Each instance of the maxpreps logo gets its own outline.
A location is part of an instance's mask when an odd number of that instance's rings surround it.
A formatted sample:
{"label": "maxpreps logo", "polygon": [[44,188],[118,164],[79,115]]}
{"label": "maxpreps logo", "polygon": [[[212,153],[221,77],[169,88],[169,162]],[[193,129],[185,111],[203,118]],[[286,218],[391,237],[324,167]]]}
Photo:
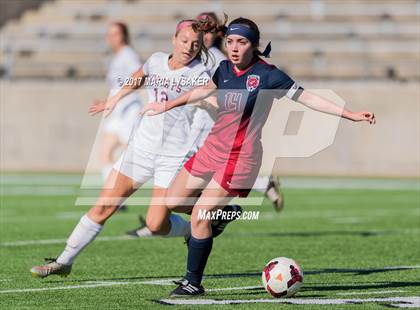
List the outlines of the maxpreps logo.
{"label": "maxpreps logo", "polygon": [[246,87],[249,92],[251,92],[255,90],[259,85],[260,81],[260,76],[258,75],[249,75],[247,78]]}

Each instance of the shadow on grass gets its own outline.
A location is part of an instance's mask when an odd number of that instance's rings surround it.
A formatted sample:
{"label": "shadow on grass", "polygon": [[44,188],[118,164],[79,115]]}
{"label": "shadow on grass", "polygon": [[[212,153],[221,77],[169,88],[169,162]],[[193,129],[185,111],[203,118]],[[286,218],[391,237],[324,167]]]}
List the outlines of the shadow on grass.
{"label": "shadow on grass", "polygon": [[346,290],[344,291],[353,290],[358,290],[381,289],[390,289],[412,287],[420,287],[420,282],[380,282],[382,283],[362,284],[355,284],[351,285],[345,284],[328,285],[324,286],[320,285],[313,285],[309,284],[302,287],[302,291],[337,291]]}
{"label": "shadow on grass", "polygon": [[[308,275],[327,274],[336,273],[340,274],[363,275],[368,275],[377,273],[410,270],[415,269],[415,267],[406,266],[408,267],[401,266],[401,267],[368,268],[359,269],[349,268],[328,268],[316,270],[305,270],[304,274]],[[117,277],[109,278],[97,278],[77,279],[73,279],[54,281],[43,281],[46,283],[58,283],[62,282],[64,283],[79,282],[79,283],[95,281],[119,281],[142,280],[179,279],[181,275],[150,276]],[[204,278],[207,279],[230,278],[259,277],[261,276],[261,272],[247,272],[243,273],[236,273],[214,274],[206,274]],[[398,287],[398,283],[403,284],[413,284],[410,286],[420,286],[420,282],[390,282],[388,286],[386,283],[380,285],[378,288],[383,288],[388,287],[393,288]],[[330,285],[329,287],[324,287],[324,289],[330,289]],[[349,286],[353,288],[356,286]]]}

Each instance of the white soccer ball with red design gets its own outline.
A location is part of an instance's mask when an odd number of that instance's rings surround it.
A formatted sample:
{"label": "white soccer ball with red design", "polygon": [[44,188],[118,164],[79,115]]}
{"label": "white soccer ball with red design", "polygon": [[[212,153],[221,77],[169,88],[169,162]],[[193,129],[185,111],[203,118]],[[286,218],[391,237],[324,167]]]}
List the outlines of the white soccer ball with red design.
{"label": "white soccer ball with red design", "polygon": [[262,278],[263,284],[267,292],[271,294],[272,296],[277,298],[284,297],[290,297],[297,293],[303,284],[303,273],[301,269],[297,263],[292,259],[284,257],[279,257],[273,259],[267,263],[263,270],[262,274]]}

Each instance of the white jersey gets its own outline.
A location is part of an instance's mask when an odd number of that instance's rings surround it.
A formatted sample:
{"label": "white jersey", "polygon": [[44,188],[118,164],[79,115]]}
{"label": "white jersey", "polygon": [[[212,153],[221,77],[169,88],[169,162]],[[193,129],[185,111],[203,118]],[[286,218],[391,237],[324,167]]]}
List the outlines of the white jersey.
{"label": "white jersey", "polygon": [[[112,114],[104,120],[103,127],[103,131],[116,135],[121,143],[126,144],[128,143],[133,127],[138,117],[141,107],[140,98],[136,93],[132,93],[121,100],[115,108]],[[111,60],[106,78],[110,89],[109,96],[112,96],[117,93],[122,86],[131,76],[131,75],[141,67],[141,63],[137,54],[131,47],[125,46],[118,51]]]}
{"label": "white jersey", "polygon": [[[190,137],[191,131],[191,126],[196,108],[192,106],[180,106],[172,109],[164,113],[153,116],[144,115],[135,133],[133,143],[135,147],[151,153],[168,156],[184,156],[194,148]],[[210,78],[205,67],[200,61],[196,60],[192,61],[189,65],[176,70],[170,70],[168,63],[170,54],[159,52],[153,54],[146,62],[143,67],[143,71],[147,77],[144,85],[148,93],[149,102],[163,102],[169,100],[173,100],[195,86],[205,85]],[[194,81],[195,85],[190,83]]]}
{"label": "white jersey", "polygon": [[[131,76],[134,72],[138,70],[142,65],[137,54],[131,46],[125,46],[118,51],[112,59],[109,66],[108,71],[106,78],[110,89],[109,96],[115,95]],[[117,108],[134,101],[139,101],[139,98],[136,93],[131,93],[122,99],[117,106]]]}
{"label": "white jersey", "polygon": [[206,65],[207,69],[210,73],[211,78],[212,77],[217,69],[221,61],[222,61],[227,59],[225,55],[217,48],[213,46],[208,49],[210,56],[208,60]]}
{"label": "white jersey", "polygon": [[[206,110],[198,108],[194,116],[193,125],[194,132],[191,137],[196,147],[195,151],[202,146],[207,136],[214,124],[214,121]],[[216,47],[212,47],[208,50],[210,55],[207,61],[206,67],[212,78],[219,65],[221,61],[225,60],[226,56]]]}

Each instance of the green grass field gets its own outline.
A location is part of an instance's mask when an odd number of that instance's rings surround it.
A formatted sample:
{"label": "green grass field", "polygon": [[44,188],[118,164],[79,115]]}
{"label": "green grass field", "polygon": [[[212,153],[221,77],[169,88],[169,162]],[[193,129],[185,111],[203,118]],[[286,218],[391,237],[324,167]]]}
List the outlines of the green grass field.
{"label": "green grass field", "polygon": [[[237,221],[228,226],[224,234],[215,240],[203,283],[208,292],[204,297],[192,299],[192,303],[200,302],[213,304],[194,306],[184,304],[188,301],[179,300],[180,305],[172,305],[167,296],[174,286],[168,279],[176,279],[184,274],[186,249],[182,239],[153,238],[137,240],[123,238],[124,231],[137,226],[137,214],[147,212],[143,206],[130,206],[128,212],[116,214],[107,224],[101,234],[76,260],[72,273],[67,279],[54,276],[42,280],[31,277],[29,270],[33,265],[42,263],[44,257],[56,257],[63,248],[65,240],[80,217],[89,207],[75,206],[80,179],[73,175],[5,175],[0,180],[2,188],[0,234],[0,309],[92,308],[109,309],[121,308],[128,309],[184,309],[193,307],[199,309],[276,309],[280,308],[331,309],[385,309],[390,306],[420,306],[420,219],[418,181],[408,181],[409,187],[400,186],[384,189],[371,189],[362,182],[355,188],[317,187],[317,180],[311,180],[316,187],[307,186],[299,188],[300,179],[294,178],[285,184],[286,206],[282,213],[276,214],[266,201],[263,206],[245,209],[260,211],[259,219],[254,221]],[[294,298],[277,300],[266,293],[261,286],[261,271],[266,262],[279,255],[294,258],[304,270],[304,287]],[[137,197],[147,196],[148,191],[138,191]],[[324,180],[319,183],[334,184],[334,180]],[[303,307],[294,303],[307,303]],[[345,180],[339,184],[347,184]]]}

